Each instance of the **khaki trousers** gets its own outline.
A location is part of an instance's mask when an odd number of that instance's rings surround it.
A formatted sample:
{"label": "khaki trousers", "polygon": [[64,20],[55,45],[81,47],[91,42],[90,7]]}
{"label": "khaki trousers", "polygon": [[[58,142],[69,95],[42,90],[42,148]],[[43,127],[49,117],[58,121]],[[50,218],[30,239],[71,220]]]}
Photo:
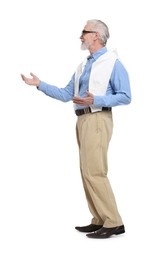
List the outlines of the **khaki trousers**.
{"label": "khaki trousers", "polygon": [[123,223],[118,211],[114,195],[107,176],[108,167],[107,162],[107,155],[109,143],[112,135],[113,126],[112,113],[111,111],[104,111],[100,112],[92,113],[78,116],[76,128],[77,138],[79,148],[80,164],[81,175],[84,188],[89,208],[91,213],[93,217],[92,222],[93,224],[102,225],[105,227],[113,227],[122,225]]}

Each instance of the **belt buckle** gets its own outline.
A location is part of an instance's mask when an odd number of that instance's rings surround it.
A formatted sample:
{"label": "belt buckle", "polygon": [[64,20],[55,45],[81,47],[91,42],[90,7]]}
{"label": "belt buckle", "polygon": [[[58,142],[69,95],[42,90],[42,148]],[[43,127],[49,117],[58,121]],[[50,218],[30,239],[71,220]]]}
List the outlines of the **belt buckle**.
{"label": "belt buckle", "polygon": [[90,107],[86,107],[88,108],[84,108],[84,114],[91,113],[91,111]]}

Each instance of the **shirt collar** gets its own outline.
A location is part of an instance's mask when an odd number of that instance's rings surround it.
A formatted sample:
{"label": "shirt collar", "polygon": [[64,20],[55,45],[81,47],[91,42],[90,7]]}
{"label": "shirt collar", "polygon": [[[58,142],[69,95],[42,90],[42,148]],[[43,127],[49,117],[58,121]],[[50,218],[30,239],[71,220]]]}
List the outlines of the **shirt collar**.
{"label": "shirt collar", "polygon": [[107,52],[107,48],[105,47],[104,47],[100,49],[91,55],[93,56],[94,60],[96,60],[102,55]]}

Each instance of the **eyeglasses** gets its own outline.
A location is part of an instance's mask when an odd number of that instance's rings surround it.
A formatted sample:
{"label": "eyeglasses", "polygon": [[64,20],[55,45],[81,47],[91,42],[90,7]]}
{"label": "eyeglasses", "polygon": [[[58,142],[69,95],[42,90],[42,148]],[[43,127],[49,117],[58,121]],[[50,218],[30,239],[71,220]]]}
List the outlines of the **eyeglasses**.
{"label": "eyeglasses", "polygon": [[91,31],[83,30],[81,34],[82,35],[89,33],[96,33],[96,31]]}

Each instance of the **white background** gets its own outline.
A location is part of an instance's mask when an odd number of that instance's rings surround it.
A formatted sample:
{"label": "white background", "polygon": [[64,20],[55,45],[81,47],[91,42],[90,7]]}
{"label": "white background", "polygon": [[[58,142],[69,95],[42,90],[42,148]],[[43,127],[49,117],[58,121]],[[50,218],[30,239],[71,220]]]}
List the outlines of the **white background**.
{"label": "white background", "polygon": [[[152,260],[156,258],[155,245],[155,224],[156,216],[155,209],[156,187],[155,176],[156,172],[155,157],[156,142],[155,133],[156,129],[155,124],[155,50],[156,40],[154,0],[140,1],[111,0],[107,1],[100,0],[92,1],[87,0],[82,2],[69,0],[64,1],[36,0],[1,0],[0,5],[0,119],[0,260],[13,260],[88,259],[139,259],[143,258]],[[75,133],[76,116],[74,115],[72,102],[64,103],[52,99],[38,91],[34,87],[26,86],[20,78],[20,73],[27,75],[31,72],[38,75],[40,79],[60,87],[66,86],[79,63],[89,53],[80,49],[80,34],[88,19],[102,19],[109,27],[111,36],[107,48],[117,48],[118,53],[129,73],[132,92],[132,103],[127,106],[118,107],[113,109],[114,121],[114,131],[109,150],[109,177],[126,230],[125,235],[105,240],[93,240],[78,232],[73,228],[77,225],[85,225],[90,223],[91,216],[88,210],[80,176],[78,152]]]}

